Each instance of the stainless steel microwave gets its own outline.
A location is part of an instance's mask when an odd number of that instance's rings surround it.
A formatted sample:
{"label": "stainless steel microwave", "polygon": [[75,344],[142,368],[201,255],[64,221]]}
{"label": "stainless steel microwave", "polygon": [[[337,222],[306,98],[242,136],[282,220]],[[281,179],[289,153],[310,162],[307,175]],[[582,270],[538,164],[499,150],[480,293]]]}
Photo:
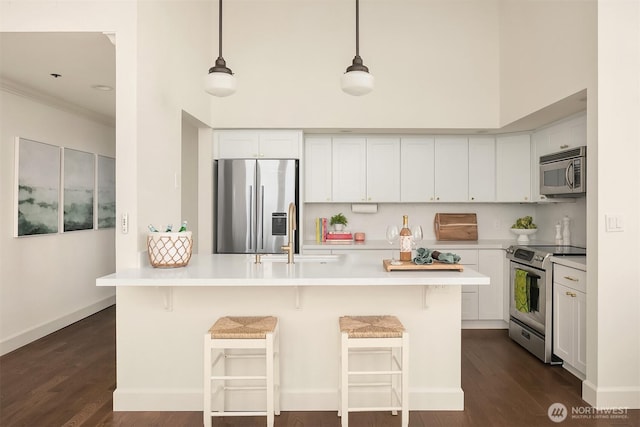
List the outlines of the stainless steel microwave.
{"label": "stainless steel microwave", "polygon": [[586,146],[576,148],[546,155],[540,157],[540,194],[549,197],[578,197],[586,195]]}

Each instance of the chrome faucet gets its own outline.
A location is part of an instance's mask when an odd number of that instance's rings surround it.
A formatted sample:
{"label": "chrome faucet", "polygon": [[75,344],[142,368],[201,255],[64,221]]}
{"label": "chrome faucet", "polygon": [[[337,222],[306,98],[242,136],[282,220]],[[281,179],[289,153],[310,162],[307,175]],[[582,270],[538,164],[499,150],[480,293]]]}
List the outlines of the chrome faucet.
{"label": "chrome faucet", "polygon": [[294,264],[294,253],[295,249],[294,238],[294,232],[297,228],[296,221],[296,207],[294,203],[290,203],[288,210],[288,245],[280,247],[282,250],[287,253],[288,257],[287,264]]}

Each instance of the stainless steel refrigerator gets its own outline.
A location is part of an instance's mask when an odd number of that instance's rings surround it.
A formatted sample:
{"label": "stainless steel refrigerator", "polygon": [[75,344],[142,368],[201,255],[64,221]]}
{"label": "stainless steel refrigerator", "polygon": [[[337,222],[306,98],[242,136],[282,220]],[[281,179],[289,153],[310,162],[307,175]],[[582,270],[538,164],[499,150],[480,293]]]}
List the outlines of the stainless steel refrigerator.
{"label": "stainless steel refrigerator", "polygon": [[[276,160],[225,159],[216,161],[214,168],[216,179],[216,238],[216,253],[283,253],[281,246],[288,244],[288,208],[290,203],[295,203],[298,208],[298,160]],[[298,233],[294,233],[295,241],[295,252],[298,252]]]}

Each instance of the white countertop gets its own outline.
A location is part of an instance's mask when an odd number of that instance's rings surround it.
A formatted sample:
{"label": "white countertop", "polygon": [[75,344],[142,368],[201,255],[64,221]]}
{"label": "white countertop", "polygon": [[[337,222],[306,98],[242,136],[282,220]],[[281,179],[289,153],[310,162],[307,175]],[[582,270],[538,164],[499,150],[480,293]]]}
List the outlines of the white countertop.
{"label": "white countertop", "polygon": [[552,263],[559,264],[569,267],[578,269],[579,270],[586,271],[587,265],[587,260],[586,256],[552,256],[550,259]]}
{"label": "white countertop", "polygon": [[490,281],[489,277],[467,268],[463,271],[384,271],[382,259],[362,260],[354,260],[348,255],[337,255],[338,260],[324,263],[316,262],[301,262],[294,264],[267,261],[260,264],[254,264],[254,255],[208,254],[206,255],[193,255],[188,266],[180,268],[161,269],[148,266],[125,270],[96,279],[96,286],[363,286],[414,285],[489,285]]}
{"label": "white countertop", "polygon": [[[418,243],[418,247],[423,247],[433,249],[504,249],[515,243],[515,239],[509,240],[494,239],[494,240],[488,239],[483,240],[463,241],[448,241],[424,240]],[[314,240],[305,240],[302,244],[303,250],[329,250],[333,249],[340,250],[349,250],[353,249],[370,250],[387,250],[391,249],[391,245],[385,240],[366,240],[363,242],[317,242]]]}

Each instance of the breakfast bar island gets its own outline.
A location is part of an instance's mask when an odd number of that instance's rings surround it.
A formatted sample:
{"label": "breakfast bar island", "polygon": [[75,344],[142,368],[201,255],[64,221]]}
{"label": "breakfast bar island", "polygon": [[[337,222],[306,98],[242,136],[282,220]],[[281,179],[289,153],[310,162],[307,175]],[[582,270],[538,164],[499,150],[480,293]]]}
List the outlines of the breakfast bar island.
{"label": "breakfast bar island", "polygon": [[116,286],[116,347],[117,385],[113,398],[115,411],[202,411],[203,375],[203,336],[218,317],[273,315],[279,318],[280,346],[281,410],[286,411],[332,411],[338,408],[340,341],[338,318],[344,315],[396,315],[410,334],[409,410],[464,410],[464,395],[461,385],[461,286],[489,285],[489,277],[469,269],[462,271],[385,271],[382,259],[356,260],[347,255],[296,255],[295,264],[286,264],[286,256],[264,255],[257,264],[255,255],[221,255],[194,255],[187,267],[161,270],[147,266],[122,271],[96,279],[97,286]]}

